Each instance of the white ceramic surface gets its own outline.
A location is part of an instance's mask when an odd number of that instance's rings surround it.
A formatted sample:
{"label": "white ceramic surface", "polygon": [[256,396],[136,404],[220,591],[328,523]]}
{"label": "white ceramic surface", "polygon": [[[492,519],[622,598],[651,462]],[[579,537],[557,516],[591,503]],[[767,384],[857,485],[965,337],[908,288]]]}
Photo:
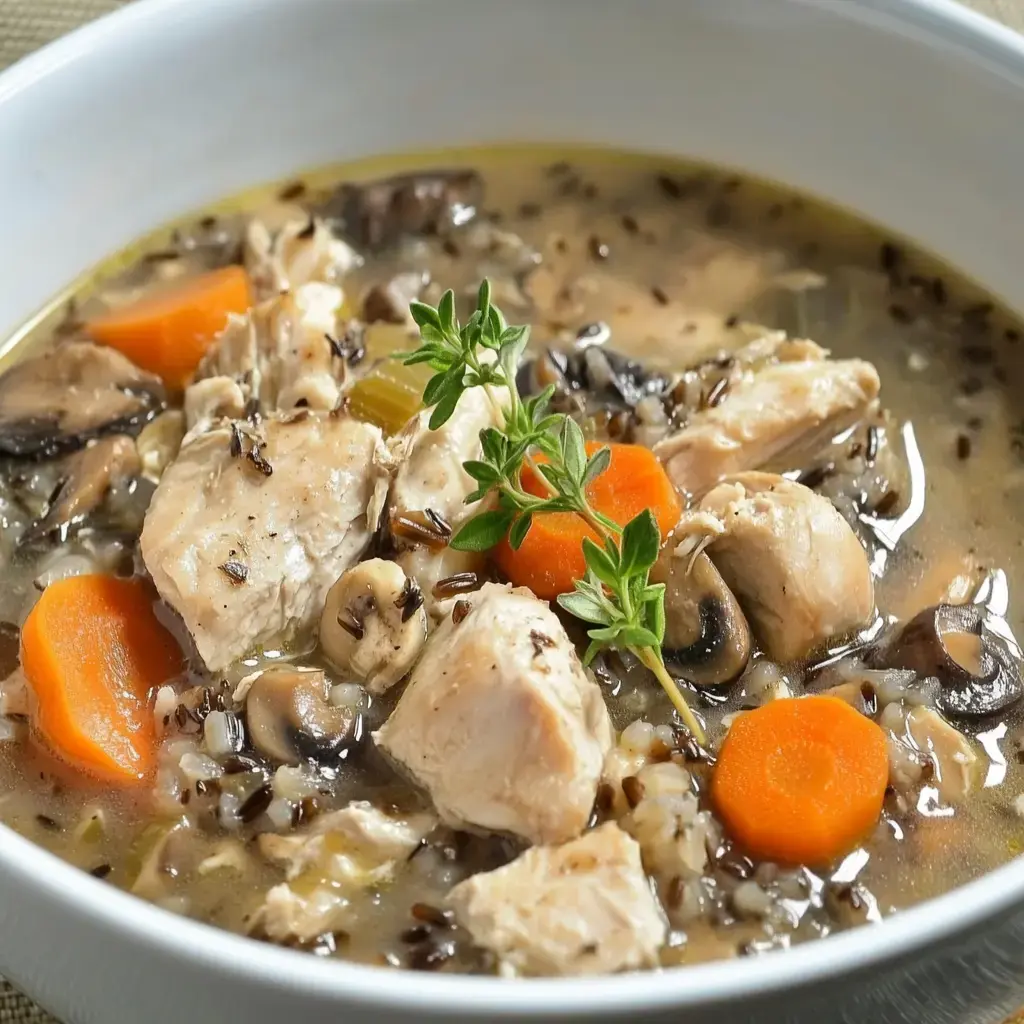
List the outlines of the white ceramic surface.
{"label": "white ceramic surface", "polygon": [[[392,150],[503,140],[598,142],[681,154],[736,166],[839,202],[923,243],[1024,310],[1024,236],[1017,213],[1024,172],[1024,46],[1018,37],[944,0],[199,0],[145,0],[50,47],[0,77],[0,335],[23,320],[87,266],[159,222],[247,185],[324,162]],[[73,870],[0,827],[0,969],[70,1024],[196,1024],[480,1019],[627,1016],[697,1024],[863,1022],[987,1022],[1024,1001],[1024,861],[883,924],[781,954],[655,975],[522,983],[394,973],[322,961],[223,934],[145,905]]]}

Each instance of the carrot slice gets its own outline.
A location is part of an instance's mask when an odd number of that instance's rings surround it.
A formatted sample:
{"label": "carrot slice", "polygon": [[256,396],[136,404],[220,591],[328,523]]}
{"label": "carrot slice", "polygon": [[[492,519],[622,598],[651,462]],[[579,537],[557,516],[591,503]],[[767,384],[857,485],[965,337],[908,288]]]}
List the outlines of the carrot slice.
{"label": "carrot slice", "polygon": [[132,784],[147,777],[155,765],[157,746],[150,697],[153,690],[182,670],[182,655],[173,638],[154,616],[152,590],[141,580],[99,575],[66,578],[48,586],[26,620],[21,633],[21,663],[33,696],[32,720],[35,733],[53,753],[88,773],[119,784]]}
{"label": "carrot slice", "polygon": [[842,700],[824,695],[792,699],[780,699],[738,717],[729,729],[718,758],[712,782],[712,800],[730,835],[752,856],[787,864],[827,865],[857,845],[870,832],[879,818],[889,772],[886,737],[882,729]]}
{"label": "carrot slice", "polygon": [[[548,513],[535,516],[524,542],[516,552],[505,540],[494,551],[493,556],[501,571],[515,584],[529,587],[539,597],[549,600],[573,589],[575,581],[583,577],[586,570],[581,541],[587,537],[598,541],[597,534],[574,513]],[[609,467],[589,485],[587,495],[593,507],[622,526],[646,508],[653,512],[663,539],[678,523],[681,513],[679,498],[658,460],[649,449],[636,445],[612,443]],[[536,475],[528,467],[522,474],[523,489],[541,496],[546,493]],[[592,441],[586,445],[589,456],[604,445]],[[535,461],[542,463],[547,460],[542,456]]]}
{"label": "carrot slice", "polygon": [[165,290],[95,318],[85,326],[93,341],[116,348],[138,366],[159,376],[171,387],[181,388],[188,382],[203,355],[219,333],[223,330],[231,313],[244,314],[252,303],[248,276],[242,266],[232,265],[189,278]]}

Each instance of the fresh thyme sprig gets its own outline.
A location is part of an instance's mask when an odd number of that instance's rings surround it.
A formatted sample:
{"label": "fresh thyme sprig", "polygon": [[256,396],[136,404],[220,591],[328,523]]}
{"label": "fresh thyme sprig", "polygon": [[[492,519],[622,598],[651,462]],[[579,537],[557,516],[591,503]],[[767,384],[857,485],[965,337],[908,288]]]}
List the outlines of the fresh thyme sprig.
{"label": "fresh thyme sprig", "polygon": [[[411,303],[411,315],[420,329],[421,346],[401,358],[406,365],[428,364],[435,372],[424,389],[423,404],[434,407],[428,425],[437,430],[452,416],[464,391],[484,386],[502,414],[503,427],[481,430],[482,459],[465,462],[462,466],[478,485],[465,501],[472,504],[494,492],[498,503],[468,520],[450,542],[456,550],[486,551],[507,537],[513,550],[522,546],[537,513],[572,512],[584,520],[603,542],[583,539],[586,575],[575,583],[575,590],[556,599],[563,609],[592,626],[584,662],[588,665],[600,651],[613,647],[631,652],[657,677],[686,726],[701,743],[704,739],[702,728],[664,664],[661,651],[665,630],[664,584],[649,582],[649,573],[658,556],[661,532],[650,509],[640,513],[623,528],[591,506],[586,490],[609,466],[612,452],[605,446],[588,456],[581,428],[569,416],[548,412],[554,385],[524,400],[516,382],[520,361],[529,340],[529,326],[509,326],[492,300],[489,281],[480,285],[476,310],[464,326],[456,319],[454,293],[447,291],[436,308],[420,302]],[[537,496],[523,488],[522,473],[527,465],[548,494]],[[536,452],[545,458],[538,464],[534,458]]]}

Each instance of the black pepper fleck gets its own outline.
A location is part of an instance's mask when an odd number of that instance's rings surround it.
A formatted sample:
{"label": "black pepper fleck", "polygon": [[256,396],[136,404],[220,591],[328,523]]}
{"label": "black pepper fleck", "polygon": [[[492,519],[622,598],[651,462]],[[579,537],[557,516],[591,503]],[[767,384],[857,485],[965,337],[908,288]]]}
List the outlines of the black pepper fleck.
{"label": "black pepper fleck", "polygon": [[239,561],[234,559],[229,559],[218,567],[226,575],[231,583],[237,586],[243,584],[247,581],[249,570],[247,566]]}

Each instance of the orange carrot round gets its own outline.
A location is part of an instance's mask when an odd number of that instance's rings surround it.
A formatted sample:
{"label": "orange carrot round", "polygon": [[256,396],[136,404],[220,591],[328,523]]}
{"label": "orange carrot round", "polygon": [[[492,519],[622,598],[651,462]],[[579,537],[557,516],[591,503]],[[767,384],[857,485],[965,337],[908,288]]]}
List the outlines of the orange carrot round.
{"label": "orange carrot round", "polygon": [[[573,590],[575,581],[583,577],[586,570],[582,541],[587,537],[598,542],[597,534],[575,514],[558,512],[536,515],[521,547],[514,551],[505,540],[494,550],[493,557],[502,572],[515,584],[529,587],[538,597],[549,600]],[[608,468],[591,483],[586,492],[592,507],[623,527],[644,509],[650,509],[656,518],[663,539],[676,526],[682,513],[679,498],[658,460],[650,450],[638,445],[610,444],[611,460]],[[538,496],[546,493],[533,472],[527,467],[522,475],[523,489]],[[604,445],[592,441],[586,445],[590,456]],[[535,461],[542,463],[547,460],[542,456]]]}
{"label": "orange carrot round", "polygon": [[182,655],[172,636],[156,619],[153,608],[154,594],[143,580],[87,574],[50,583],[29,615],[21,632],[21,663],[32,694],[32,722],[35,733],[54,754],[87,773],[123,785],[143,780],[154,768],[157,750],[151,698],[154,689],[182,670]]}
{"label": "orange carrot round", "polygon": [[751,856],[786,864],[827,865],[856,846],[871,830],[879,818],[888,777],[887,743],[883,729],[842,700],[824,695],[790,699],[780,699],[738,717],[729,729],[718,758],[712,782],[712,798],[717,811],[732,838]]}
{"label": "orange carrot round", "polygon": [[232,265],[186,279],[165,290],[99,316],[86,325],[87,332],[95,342],[116,348],[140,367],[159,376],[171,387],[182,388],[190,379],[203,355],[217,336],[225,328],[230,313],[243,314],[250,307],[252,300],[248,276],[242,266]]}

